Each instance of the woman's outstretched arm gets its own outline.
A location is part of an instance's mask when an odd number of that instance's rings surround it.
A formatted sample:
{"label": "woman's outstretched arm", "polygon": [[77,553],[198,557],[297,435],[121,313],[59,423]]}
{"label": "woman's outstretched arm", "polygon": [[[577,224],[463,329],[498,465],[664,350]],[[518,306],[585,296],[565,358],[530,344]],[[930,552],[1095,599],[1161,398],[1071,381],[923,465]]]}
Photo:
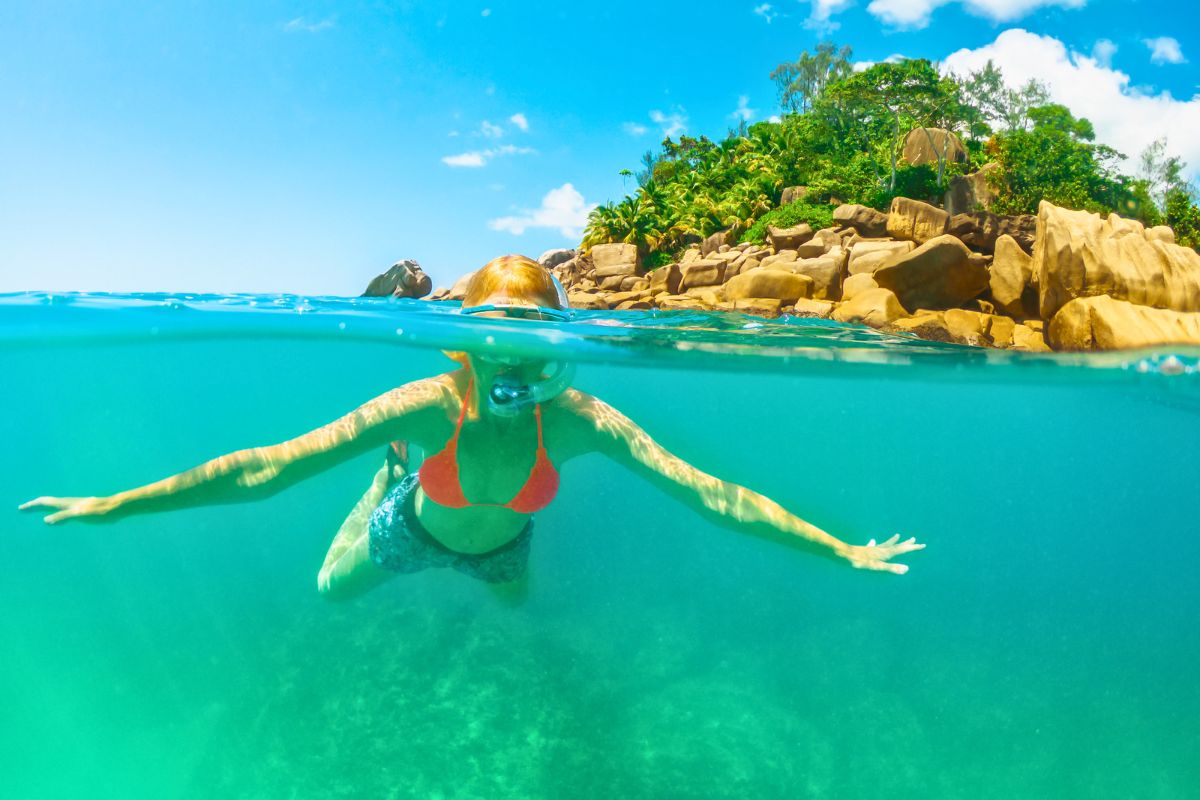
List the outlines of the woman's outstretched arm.
{"label": "woman's outstretched arm", "polygon": [[223,455],[191,469],[143,486],[104,497],[40,497],[20,505],[20,510],[56,509],[43,519],[48,525],[75,518],[101,522],[137,513],[148,513],[197,506],[249,501],[265,497],[349,459],[406,436],[406,424],[414,412],[438,405],[447,387],[436,378],[409,383],[372,400],[339,419],[306,434],[272,446],[246,449]]}
{"label": "woman's outstretched arm", "polygon": [[903,574],[909,567],[890,561],[893,557],[924,548],[912,538],[901,542],[898,535],[878,545],[873,539],[864,546],[850,545],[789,512],[770,498],[739,485],[725,481],[703,472],[666,450],[626,416],[611,406],[593,397],[573,392],[570,402],[593,441],[594,448],[608,455],[718,524],[849,563],[854,567]]}

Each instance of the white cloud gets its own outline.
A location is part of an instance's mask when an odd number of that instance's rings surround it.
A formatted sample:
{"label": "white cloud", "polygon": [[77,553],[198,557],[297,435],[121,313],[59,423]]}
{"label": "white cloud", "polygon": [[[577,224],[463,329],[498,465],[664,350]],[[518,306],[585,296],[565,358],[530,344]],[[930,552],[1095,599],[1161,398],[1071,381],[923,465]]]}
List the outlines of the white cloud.
{"label": "white cloud", "polygon": [[1143,40],[1144,44],[1151,50],[1151,62],[1158,65],[1167,64],[1181,64],[1187,61],[1183,55],[1178,41],[1171,37],[1159,37]]}
{"label": "white cloud", "polygon": [[551,190],[543,197],[539,208],[531,210],[524,210],[521,215],[504,217],[489,221],[488,225],[492,230],[506,231],[515,235],[522,235],[529,228],[546,228],[557,229],[564,237],[574,240],[580,237],[590,212],[597,204],[588,204],[570,182]]}
{"label": "white cloud", "polygon": [[1111,67],[1113,57],[1118,50],[1118,46],[1110,40],[1106,39],[1100,39],[1095,42],[1093,47],[1091,56],[1097,63],[1106,68]]}
{"label": "white cloud", "polygon": [[481,122],[480,133],[487,138],[498,138],[502,136],[504,132],[500,126],[493,124],[487,120]]}
{"label": "white cloud", "polygon": [[622,129],[628,134],[636,137],[644,135],[648,130],[645,126],[634,122],[627,122],[622,124]]}
{"label": "white cloud", "polygon": [[532,148],[504,145],[499,147],[461,153],[456,155],[446,156],[440,160],[445,164],[452,167],[461,167],[476,168],[485,166],[489,161],[498,156],[509,155],[519,155],[530,154],[535,152]]}
{"label": "white cloud", "polygon": [[753,13],[761,17],[762,17],[769,25],[773,19],[778,16],[778,12],[773,10],[773,6],[768,3],[763,3],[753,9]]}
{"label": "white cloud", "polygon": [[754,118],[757,110],[748,107],[748,96],[743,95],[738,97],[738,107],[728,116],[733,119],[739,119],[748,122]]}
{"label": "white cloud", "polygon": [[492,12],[490,8],[485,8],[480,11],[482,17],[486,18],[490,16]]}
{"label": "white cloud", "polygon": [[780,123],[782,119],[780,115],[776,114],[769,117],[767,121],[774,123]]}
{"label": "white cloud", "polygon": [[1167,137],[1170,149],[1187,163],[1187,177],[1194,178],[1200,173],[1200,138],[1193,135],[1200,127],[1200,94],[1184,101],[1176,99],[1168,92],[1152,94],[1133,86],[1129,75],[1101,64],[1098,59],[1070,51],[1060,40],[1013,28],[1001,33],[993,43],[973,50],[961,49],[944,58],[942,69],[961,75],[982,68],[989,58],[1001,69],[1008,84],[1015,88],[1034,78],[1048,84],[1051,101],[1067,106],[1077,116],[1089,119],[1095,127],[1098,142],[1109,145],[1135,160],[1143,149],[1160,137]]}
{"label": "white cloud", "polygon": [[304,17],[298,17],[289,21],[283,26],[283,30],[287,32],[299,32],[316,33],[336,26],[333,17],[323,19],[317,22],[313,23],[308,22]]}
{"label": "white cloud", "polygon": [[811,13],[805,23],[805,27],[823,32],[831,32],[839,27],[837,23],[831,21],[830,17],[853,4],[854,0],[809,0],[811,4]]}
{"label": "white cloud", "polygon": [[486,159],[483,151],[472,151],[456,155],[446,156],[441,159],[443,163],[453,167],[481,167],[485,165]]}
{"label": "white cloud", "polygon": [[509,117],[509,122],[510,122],[522,131],[528,131],[529,125],[527,118],[523,113],[516,113]]}
{"label": "white cloud", "polygon": [[681,109],[670,114],[665,113],[659,110],[652,110],[649,114],[651,121],[660,126],[665,137],[673,137],[686,132],[688,121],[686,114]]}
{"label": "white cloud", "polygon": [[907,59],[907,57],[898,53],[894,53],[885,58],[882,62],[870,61],[865,61],[853,62],[852,67],[853,71],[857,72],[861,72],[873,66],[878,63],[898,63]]}
{"label": "white cloud", "polygon": [[[942,6],[958,3],[970,14],[988,19],[994,22],[1009,22],[1022,17],[1042,7],[1055,6],[1065,8],[1079,8],[1084,6],[1088,0],[872,0],[867,7],[868,12],[888,25],[897,28],[923,28],[928,24],[931,14]],[[829,32],[839,26],[830,18],[852,5],[855,0],[810,0],[811,12],[805,26]]]}

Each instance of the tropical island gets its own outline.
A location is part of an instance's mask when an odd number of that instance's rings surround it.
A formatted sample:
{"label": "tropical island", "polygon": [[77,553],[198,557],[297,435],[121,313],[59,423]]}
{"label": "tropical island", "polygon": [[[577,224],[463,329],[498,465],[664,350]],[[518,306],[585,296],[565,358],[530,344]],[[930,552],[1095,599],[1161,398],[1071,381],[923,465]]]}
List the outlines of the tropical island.
{"label": "tropical island", "polygon": [[[572,305],[589,310],[693,309],[829,318],[940,341],[1033,351],[1099,349],[1200,342],[1200,219],[1195,189],[1182,178],[1184,165],[1160,138],[1137,157],[1135,175],[1121,171],[1126,156],[1096,141],[1092,123],[1049,101],[1047,88],[1035,80],[1012,90],[992,63],[968,75],[945,74],[924,58],[887,61],[855,70],[851,50],[826,43],[773,70],[782,112],[769,120],[732,129],[722,141],[681,136],[642,156],[641,170],[621,172],[638,184],[626,197],[593,210],[578,249],[548,251],[541,259],[567,287]],[[431,287],[413,262],[401,262],[374,282],[369,293],[423,297]],[[467,275],[452,288],[434,290],[430,300],[460,299]]]}

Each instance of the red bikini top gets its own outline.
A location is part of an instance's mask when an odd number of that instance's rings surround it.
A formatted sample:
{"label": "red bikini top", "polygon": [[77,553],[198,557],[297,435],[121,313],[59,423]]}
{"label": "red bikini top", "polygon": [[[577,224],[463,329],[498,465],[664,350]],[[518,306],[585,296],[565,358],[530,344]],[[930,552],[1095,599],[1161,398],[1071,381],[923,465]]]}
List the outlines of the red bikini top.
{"label": "red bikini top", "polygon": [[534,464],[524,485],[508,503],[473,503],[467,500],[461,486],[457,456],[457,447],[474,379],[468,383],[456,429],[443,450],[425,459],[418,472],[420,484],[426,495],[437,504],[452,508],[462,508],[474,506],[507,508],[519,514],[531,514],[547,506],[556,495],[559,483],[559,474],[549,459],[543,442],[542,421],[540,405],[535,406],[538,441]]}

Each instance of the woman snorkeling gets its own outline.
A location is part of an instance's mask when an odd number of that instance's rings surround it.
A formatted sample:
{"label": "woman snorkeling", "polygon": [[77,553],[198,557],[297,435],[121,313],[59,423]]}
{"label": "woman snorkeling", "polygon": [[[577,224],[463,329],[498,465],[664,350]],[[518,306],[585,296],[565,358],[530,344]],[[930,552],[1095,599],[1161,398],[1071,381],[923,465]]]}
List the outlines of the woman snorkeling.
{"label": "woman snorkeling", "polygon": [[[840,560],[854,567],[903,574],[908,568],[891,559],[925,547],[911,539],[850,545],[798,518],[767,497],[704,473],[664,449],[628,418],[599,399],[569,388],[572,370],[563,363],[510,362],[465,353],[460,369],[395,388],[324,427],[276,445],[236,451],[160,481],[105,497],[39,497],[20,506],[21,510],[54,509],[43,521],[52,524],[74,519],[108,521],[125,515],[264,498],[358,455],[388,447],[386,462],[336,534],[317,579],[320,592],[331,598],[353,597],[395,575],[437,566],[449,567],[507,590],[520,592],[525,580],[533,515],[552,501],[559,485],[558,467],[575,457],[598,450],[719,524]],[[539,264],[523,256],[504,256],[487,263],[470,280],[460,313],[551,320],[570,318],[563,287]],[[410,442],[429,454],[415,473],[409,470],[407,448]]]}

